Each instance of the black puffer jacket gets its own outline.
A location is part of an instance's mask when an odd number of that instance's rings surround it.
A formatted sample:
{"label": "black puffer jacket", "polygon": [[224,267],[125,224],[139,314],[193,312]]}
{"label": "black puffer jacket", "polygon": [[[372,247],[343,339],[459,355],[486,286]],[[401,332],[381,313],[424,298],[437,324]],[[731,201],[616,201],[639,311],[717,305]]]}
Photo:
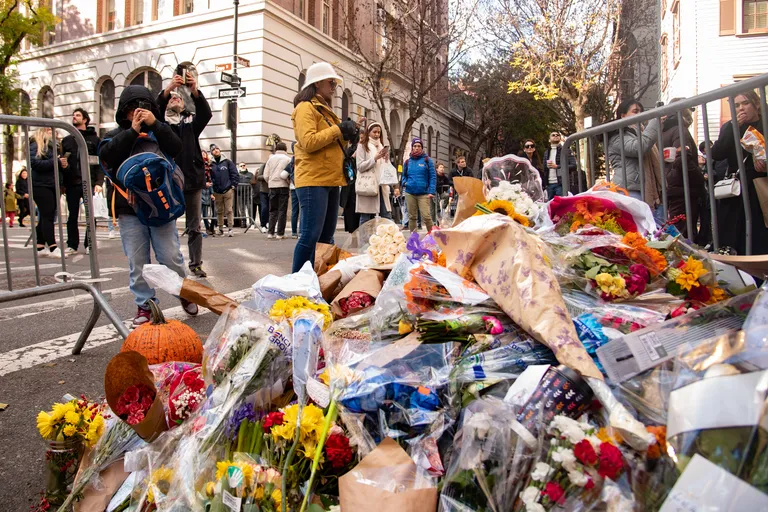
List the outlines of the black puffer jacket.
{"label": "black puffer jacket", "polygon": [[[185,191],[194,191],[201,190],[205,185],[205,165],[202,158],[202,153],[199,142],[199,137],[212,117],[211,109],[202,92],[198,91],[198,96],[191,95],[194,102],[196,113],[192,113],[185,110],[180,113],[180,124],[168,124],[182,141],[182,151],[176,158],[176,162],[184,174],[185,182]],[[159,109],[161,113],[160,121],[167,122],[165,114],[170,97],[166,97],[163,90],[159,95],[157,100]]]}
{"label": "black puffer jacket", "polygon": [[[79,149],[76,141],[74,135],[68,135],[62,141],[62,156],[67,153],[71,153],[68,159],[68,167],[62,170],[64,178],[64,183],[65,187],[82,186],[82,176],[80,166]],[[79,130],[85,140],[88,151],[88,155],[98,158],[98,148],[100,141],[94,127],[89,126],[84,130]],[[103,186],[104,176],[97,161],[89,165],[90,169],[91,185]]]}
{"label": "black puffer jacket", "polygon": [[34,138],[30,138],[29,142],[29,146],[31,169],[31,174],[33,187],[42,187],[55,189],[53,150],[53,143],[49,141],[47,149],[42,155],[38,156],[38,146],[37,142]]}
{"label": "black puffer jacket", "polygon": [[[159,120],[160,116],[158,108],[151,93],[146,87],[132,85],[126,87],[121,94],[115,117],[119,127],[107,133],[99,149],[99,156],[101,161],[106,167],[108,175],[121,189],[125,190],[125,186],[114,178],[116,171],[123,162],[130,157],[133,147],[139,136],[131,127],[131,123],[127,118],[127,113],[131,108],[135,108],[138,101],[143,100],[149,102],[156,121],[153,125],[142,127],[142,132],[152,132],[157,139],[160,149],[168,155],[174,158],[182,151],[182,142],[170,127]],[[109,194],[113,197],[115,213],[117,217],[122,214],[136,215],[134,211],[125,198],[110,185]]]}
{"label": "black puffer jacket", "polygon": [[237,187],[240,181],[239,174],[235,165],[232,161],[220,155],[219,159],[211,158],[211,178],[213,191],[218,194],[222,194],[233,188]]}

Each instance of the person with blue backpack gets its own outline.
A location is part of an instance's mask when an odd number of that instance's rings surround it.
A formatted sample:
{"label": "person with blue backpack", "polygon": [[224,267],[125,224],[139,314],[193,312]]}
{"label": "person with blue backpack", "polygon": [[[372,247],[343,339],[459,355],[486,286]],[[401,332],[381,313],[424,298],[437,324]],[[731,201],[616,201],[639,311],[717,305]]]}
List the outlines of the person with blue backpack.
{"label": "person with blue backpack", "polygon": [[[150,321],[149,300],[157,302],[155,291],[145,280],[142,274],[144,265],[151,263],[150,247],[154,249],[157,261],[173,270],[182,278],[187,277],[175,220],[185,212],[184,191],[184,175],[173,159],[182,151],[182,141],[168,125],[158,120],[160,116],[158,106],[150,91],[145,86],[129,85],[121,93],[115,116],[118,127],[107,133],[99,147],[100,164],[111,181],[112,212],[120,227],[123,248],[129,263],[129,285],[138,311],[133,321],[134,327]],[[193,316],[199,312],[196,304],[180,299],[186,313]]]}
{"label": "person with blue backpack", "polygon": [[402,186],[405,192],[406,203],[409,219],[409,228],[411,232],[416,231],[419,212],[429,233],[433,225],[430,205],[436,191],[436,173],[434,164],[428,155],[424,152],[422,140],[416,136],[411,142],[411,151],[408,160],[404,163],[402,177]]}

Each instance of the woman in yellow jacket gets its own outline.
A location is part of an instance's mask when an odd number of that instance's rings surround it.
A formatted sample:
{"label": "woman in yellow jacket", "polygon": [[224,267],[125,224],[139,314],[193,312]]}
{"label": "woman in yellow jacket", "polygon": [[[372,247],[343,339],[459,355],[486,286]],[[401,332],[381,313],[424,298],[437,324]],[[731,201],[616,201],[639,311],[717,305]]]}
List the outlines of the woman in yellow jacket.
{"label": "woman in yellow jacket", "polygon": [[308,67],[305,85],[295,98],[292,119],[296,141],[294,152],[295,159],[294,182],[300,206],[300,236],[294,252],[293,272],[297,272],[308,261],[314,265],[315,247],[318,242],[332,244],[337,222],[339,205],[339,187],[346,184],[343,168],[344,156],[344,141],[353,140],[357,134],[357,125],[351,120],[341,121],[333,111],[331,105],[335,89],[342,81],[329,63],[321,62]]}

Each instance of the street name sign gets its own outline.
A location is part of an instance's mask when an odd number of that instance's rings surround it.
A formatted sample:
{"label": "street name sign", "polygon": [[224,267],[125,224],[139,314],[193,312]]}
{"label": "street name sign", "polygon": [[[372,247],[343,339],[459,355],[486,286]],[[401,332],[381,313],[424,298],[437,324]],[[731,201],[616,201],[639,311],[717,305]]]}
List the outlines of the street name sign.
{"label": "street name sign", "polygon": [[230,71],[232,68],[232,64],[231,62],[229,63],[220,63],[215,65],[215,70],[218,71]]}
{"label": "street name sign", "polygon": [[220,81],[235,86],[239,86],[241,83],[241,78],[233,74],[222,71]]}
{"label": "street name sign", "polygon": [[245,87],[232,87],[234,88],[220,89],[218,91],[218,99],[232,99],[241,98],[246,96],[246,91]]}

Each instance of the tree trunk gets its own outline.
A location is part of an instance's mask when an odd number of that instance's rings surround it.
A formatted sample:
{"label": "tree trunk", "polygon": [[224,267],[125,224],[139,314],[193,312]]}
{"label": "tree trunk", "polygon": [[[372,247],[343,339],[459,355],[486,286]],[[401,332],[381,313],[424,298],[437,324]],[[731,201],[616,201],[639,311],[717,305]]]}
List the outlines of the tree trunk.
{"label": "tree trunk", "polygon": [[4,159],[5,181],[8,182],[13,183],[13,164],[15,151],[13,134],[10,125],[5,125],[3,128],[4,150]]}

